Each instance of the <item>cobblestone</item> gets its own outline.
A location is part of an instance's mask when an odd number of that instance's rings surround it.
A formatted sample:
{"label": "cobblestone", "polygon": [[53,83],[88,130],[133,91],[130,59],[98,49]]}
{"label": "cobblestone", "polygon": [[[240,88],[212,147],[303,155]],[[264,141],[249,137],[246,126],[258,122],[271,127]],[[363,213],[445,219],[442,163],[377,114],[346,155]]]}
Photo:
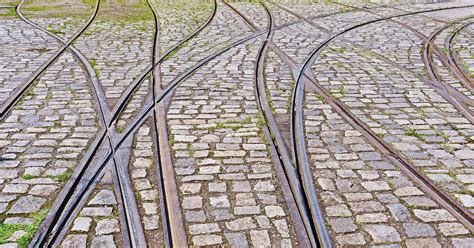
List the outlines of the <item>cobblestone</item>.
{"label": "cobblestone", "polygon": [[[304,234],[289,186],[278,160],[284,161],[286,153],[292,157],[295,153],[292,141],[292,96],[299,70],[312,51],[334,34],[355,25],[385,16],[469,4],[458,1],[426,4],[370,1],[339,3],[323,1],[276,2],[228,2],[255,24],[255,30],[222,1],[217,1],[216,15],[201,32],[164,58],[155,71],[157,94],[173,80],[200,61],[238,40],[268,28],[267,7],[277,27],[270,38],[262,67],[265,91],[257,90],[257,58],[265,37],[264,33],[219,55],[183,79],[155,109],[157,123],[148,115],[124,143],[119,142],[127,129],[152,98],[151,72],[132,95],[107,134],[105,141],[120,145],[113,157],[122,167],[105,166],[103,177],[94,182],[57,236],[60,247],[123,247],[128,245],[127,234],[130,212],[149,247],[169,246],[169,237],[185,246],[276,247],[304,246]],[[451,53],[458,56],[463,70],[471,78],[462,80],[446,62],[446,42],[454,31],[470,21],[472,7],[405,16],[360,26],[323,46],[307,75],[330,94],[328,98],[316,93],[320,89],[308,81],[303,94],[303,133],[311,174],[326,227],[334,247],[468,247],[474,242],[471,230],[397,166],[396,158],[388,156],[334,105],[327,101],[334,100],[368,129],[468,210],[474,210],[473,131],[473,124],[442,93],[446,87],[468,107],[474,96],[465,82],[473,78],[472,25],[468,25],[453,38]],[[213,3],[194,1],[149,1],[157,11],[158,30],[155,42],[153,16],[145,1],[101,1],[97,17],[73,45],[84,54],[99,80],[100,89],[94,89],[79,60],[67,50],[41,75],[0,122],[0,247],[20,247],[36,235],[30,229],[49,222],[41,223],[50,209],[55,209],[65,191],[66,182],[80,174],[77,169],[100,132],[106,129],[97,118],[108,120],[111,111],[129,87],[152,61],[152,43],[157,42],[157,57],[203,25],[212,13]],[[10,8],[0,7],[0,106],[59,46],[57,41],[19,20]],[[95,2],[78,0],[50,2],[39,0],[26,2],[22,11],[32,21],[66,40],[88,21]],[[435,36],[431,49],[436,78],[432,79],[424,61],[424,40],[446,25],[458,20]],[[121,192],[130,186],[139,216],[130,210]],[[99,165],[109,147],[101,143],[90,167]],[[267,131],[269,115],[274,117],[288,152],[273,129]],[[268,104],[271,111],[262,116],[259,104]],[[104,113],[99,112],[98,98],[106,103]],[[268,98],[268,102],[258,102],[257,93]],[[1,5],[16,5],[15,1],[5,0]],[[432,81],[439,81],[443,87],[433,88]],[[118,172],[127,177],[118,179]]]}

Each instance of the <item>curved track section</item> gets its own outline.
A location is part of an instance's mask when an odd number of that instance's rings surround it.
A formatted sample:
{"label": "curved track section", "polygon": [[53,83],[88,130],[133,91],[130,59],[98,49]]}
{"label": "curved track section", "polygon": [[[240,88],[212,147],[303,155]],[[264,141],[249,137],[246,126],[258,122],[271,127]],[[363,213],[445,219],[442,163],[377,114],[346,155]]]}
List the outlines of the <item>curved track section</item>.
{"label": "curved track section", "polygon": [[[64,46],[60,49],[37,70],[10,96],[0,108],[0,120],[4,118],[12,108],[20,99],[23,95],[34,82],[34,81],[38,79],[55,60],[76,40],[89,26],[93,21],[97,15],[99,9],[100,1],[97,1],[93,14],[83,27],[70,39],[66,42]],[[23,20],[28,23],[45,31],[30,21],[25,18],[21,12],[21,6],[24,4],[25,0],[22,0],[22,2],[16,6],[15,10],[19,17]]]}
{"label": "curved track section", "polygon": [[[97,100],[101,109],[102,119],[105,129],[92,145],[88,152],[81,162],[77,169],[61,194],[59,202],[55,205],[40,229],[40,235],[36,241],[36,244],[41,245],[57,242],[59,235],[64,235],[65,231],[64,226],[71,222],[71,217],[77,214],[78,208],[82,204],[103,175],[107,167],[107,163],[97,168],[89,168],[100,147],[106,139],[111,149],[107,151],[105,156],[111,159],[116,166],[114,168],[119,177],[119,187],[121,192],[127,192],[127,195],[122,194],[122,201],[127,207],[122,211],[125,215],[128,237],[123,240],[130,240],[130,245],[134,247],[143,247],[146,243],[142,228],[140,223],[132,188],[129,180],[126,182],[122,181],[129,177],[128,173],[123,165],[117,165],[117,160],[114,155],[120,149],[119,145],[114,144],[118,138],[117,134],[112,124],[123,110],[126,104],[134,92],[140,85],[147,74],[152,70],[151,64],[144,73],[133,82],[122,99],[118,103],[112,112],[105,111],[107,105],[103,92],[99,87],[94,87],[97,94],[99,96]],[[193,33],[182,40],[162,55],[155,65],[159,63],[167,56],[180,47],[180,45],[195,36],[210,23],[215,14],[215,8],[207,21]],[[130,143],[133,135],[129,135],[120,143]],[[53,230],[62,230],[61,232]],[[50,237],[50,241],[46,240]]]}
{"label": "curved track section", "polygon": [[468,72],[465,70],[459,57],[459,56],[458,52],[454,49],[453,48],[453,42],[456,36],[461,32],[467,27],[474,24],[474,22],[471,21],[463,25],[454,31],[447,40],[445,46],[447,50],[448,58],[449,62],[453,65],[460,71],[464,78],[468,81],[473,85],[473,81],[474,79],[470,77]]}
{"label": "curved track section", "polygon": [[[335,108],[342,112],[372,140],[377,143],[380,150],[396,160],[397,164],[401,165],[402,169],[428,193],[434,197],[438,203],[446,208],[460,221],[466,224],[472,231],[474,228],[474,223],[473,214],[449,195],[434,184],[423,174],[416,168],[403,158],[396,153],[387,143],[378,137],[359,120],[349,112],[340,102],[336,100],[325,90],[316,85],[319,89],[319,93]],[[304,88],[304,84],[303,80],[310,67],[315,61],[321,50],[338,37],[350,31],[369,24],[386,20],[393,18],[413,15],[415,14],[431,12],[440,10],[427,10],[387,17],[382,18],[363,23],[353,26],[334,35],[321,44],[312,52],[303,65],[298,77],[295,87],[294,97],[292,101],[292,109],[294,117],[292,118],[294,135],[301,157],[298,161],[298,165],[302,167],[308,167],[308,163],[300,163],[307,161],[306,147],[303,130],[303,112],[302,99]],[[300,90],[299,100],[297,94]]]}

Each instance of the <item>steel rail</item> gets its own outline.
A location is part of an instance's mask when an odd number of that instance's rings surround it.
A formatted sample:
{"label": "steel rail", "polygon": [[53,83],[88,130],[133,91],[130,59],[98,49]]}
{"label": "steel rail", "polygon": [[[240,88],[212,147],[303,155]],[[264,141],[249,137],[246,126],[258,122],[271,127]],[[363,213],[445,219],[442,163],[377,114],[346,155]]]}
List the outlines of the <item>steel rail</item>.
{"label": "steel rail", "polygon": [[[155,104],[162,101],[164,97],[165,97],[178,86],[180,82],[187,78],[195,71],[213,59],[227,51],[236,46],[244,43],[267,32],[259,32],[259,33],[249,36],[235,42],[218,52],[202,60],[197,64],[187,70],[187,71],[176,78],[160,94],[152,104],[148,104],[140,113],[139,117],[132,121],[132,123],[125,131],[121,136],[119,140],[115,146],[115,149],[119,148],[124,143],[127,138],[134,133],[143,122],[150,114],[151,110],[154,108]],[[96,170],[92,173],[93,177],[92,179],[96,178],[111,158],[111,153],[112,152],[108,151],[105,157]],[[296,23],[300,23],[302,21],[294,21],[277,27],[273,30],[281,29],[287,27]],[[104,133],[97,138],[95,143],[101,143],[105,135],[105,131]],[[424,12],[428,12],[458,8],[456,7],[450,7],[437,10],[429,10]],[[87,157],[86,163],[90,163],[93,157]],[[406,15],[422,13],[424,11],[417,11]],[[86,183],[88,184],[93,180],[91,180]],[[94,153],[97,151],[91,151]]]}
{"label": "steel rail", "polygon": [[[99,0],[95,6],[93,14],[83,27],[65,43],[65,45],[59,49],[28,78],[25,83],[22,83],[6,100],[0,108],[0,120],[4,119],[5,116],[10,112],[13,107],[20,99],[24,94],[41,75],[41,74],[45,72],[68,47],[85,31],[96,17],[98,12],[99,6]],[[16,13],[21,19],[26,20],[20,10],[21,6],[25,3],[26,0],[22,0],[15,8]],[[27,23],[32,24],[32,21]]]}
{"label": "steel rail", "polygon": [[[468,89],[473,90],[473,86],[471,82],[467,81],[462,77],[461,73],[456,67],[450,66],[447,57],[436,44],[429,44],[434,48],[434,52],[435,52],[444,66],[451,70],[454,74],[464,85]],[[464,98],[456,99],[451,92],[458,91],[453,88],[449,88],[450,90],[446,92],[452,97],[445,99],[452,104],[462,113],[464,117],[471,121],[472,124],[474,121],[473,112],[470,108],[466,106],[461,102]],[[424,43],[429,43],[429,37],[423,34],[418,30],[402,22],[396,20],[390,19],[389,21],[393,22],[404,27],[409,30],[422,39]],[[384,17],[384,16],[373,12],[356,7],[332,1],[333,3],[348,7],[359,9],[363,11],[367,12],[380,17]],[[458,9],[474,7],[474,5],[467,5],[463,6],[458,6],[446,8],[441,9],[429,10],[430,12],[434,11],[438,11],[452,9]],[[472,105],[472,100],[467,102],[467,104]],[[446,89],[443,85],[439,87]],[[435,84],[441,84],[439,83],[435,82]]]}
{"label": "steel rail", "polygon": [[[45,227],[49,230],[42,235],[45,236],[52,231],[53,226],[61,226],[65,225],[71,215],[74,211],[76,206],[81,202],[89,190],[89,189],[94,187],[95,184],[103,174],[106,166],[104,165],[97,169],[93,169],[93,173],[89,173],[93,179],[89,180],[86,177],[87,183],[80,184],[95,155],[97,155],[97,150],[104,140],[109,137],[110,133],[109,132],[113,127],[111,118],[106,118],[106,125],[107,129],[98,136],[84,158],[81,162],[80,170],[72,175],[74,179],[62,194],[64,196],[56,206],[53,220],[48,222],[49,227]],[[173,51],[179,48],[179,46],[196,35],[210,23],[216,13],[214,8],[210,18],[194,32],[179,42],[165,53],[160,59],[160,61]],[[143,80],[135,80],[132,86],[133,90],[127,90],[126,98],[118,103],[125,105],[125,104],[142,81]],[[108,159],[113,158],[113,155],[120,146],[112,144],[111,148],[105,156]],[[115,108],[113,116],[118,116],[124,107],[119,108]],[[126,142],[131,136],[129,132],[128,138],[119,142],[122,144]],[[137,242],[135,247],[140,247],[143,242]],[[81,187],[75,195],[74,194],[78,186]],[[72,197],[72,204],[68,204]],[[144,241],[144,237],[140,240]],[[61,215],[56,213],[61,212]],[[58,225],[57,222],[61,222]]]}
{"label": "steel rail", "polygon": [[[440,28],[433,33],[429,36],[427,41],[424,42],[423,57],[423,61],[430,77],[432,81],[436,83],[439,87],[443,87],[446,92],[448,92],[447,84],[443,83],[444,80],[440,77],[434,65],[433,54],[431,48],[431,44],[435,44],[434,41],[438,35],[451,26],[459,22],[464,20],[474,18],[471,16],[456,20]],[[451,101],[453,105],[458,106],[457,108],[463,111],[465,117],[472,123],[474,123],[474,111],[467,107],[463,106],[461,99],[457,99],[456,97],[452,97]],[[472,79],[465,77],[461,70],[461,76],[465,78],[462,80],[470,82],[464,85],[472,85]],[[451,57],[448,49],[448,55],[447,53],[448,61]],[[448,62],[451,68],[456,66],[456,64],[451,64]],[[468,89],[472,92],[472,88]]]}
{"label": "steel rail", "polygon": [[214,18],[217,11],[217,7],[216,0],[214,0],[214,5],[211,14],[207,19],[204,24],[199,27],[195,31],[188,35],[165,52],[159,58],[155,60],[154,64],[150,65],[136,78],[119,99],[117,104],[112,111],[113,115],[110,120],[109,125],[110,125],[118,118],[120,113],[122,112],[131,96],[138,88],[142,82],[150,72],[152,72],[153,68],[162,62],[173,52],[179,50],[182,45],[187,41],[191,39],[200,33],[204,28],[208,27],[211,22]]}
{"label": "steel rail", "polygon": [[[301,177],[297,170],[293,165],[286,145],[277,125],[276,121],[271,111],[266,94],[264,93],[266,88],[265,83],[264,70],[265,58],[268,48],[274,50],[279,56],[283,56],[282,60],[289,65],[292,70],[296,70],[295,63],[274,44],[272,40],[273,32],[269,31],[267,37],[258,54],[255,73],[255,83],[258,107],[265,120],[264,131],[269,132],[267,139],[270,143],[278,148],[279,164],[283,164],[287,180],[296,202],[301,219],[303,223],[303,227],[310,243],[314,247],[319,246],[328,247],[332,246],[328,231],[324,219],[319,219],[313,218],[312,212],[317,212],[321,213],[317,198],[308,199],[307,196],[316,196],[316,194],[307,194],[302,185]],[[251,27],[258,31],[259,29],[251,22],[245,16],[228,3],[228,6],[232,9]],[[274,26],[270,11],[267,6],[263,4],[270,21],[269,30]]]}
{"label": "steel rail", "polygon": [[[392,147],[379,137],[369,128],[348,110],[340,101],[333,98],[324,88],[313,81],[320,94],[327,100],[329,104],[339,112],[343,114],[345,118],[350,120],[351,125],[355,127],[370,138],[371,142],[375,143],[380,150],[400,166],[408,175],[414,181],[428,194],[432,196],[440,205],[444,207],[460,221],[466,225],[471,231],[474,230],[474,225],[473,214],[465,208],[457,201],[440,189],[415,167],[410,164],[407,160],[399,155]],[[316,48],[311,53],[304,63],[300,71],[295,87],[296,93],[297,91],[301,97],[304,93],[304,83],[302,82],[305,74],[310,68],[315,61],[321,50],[326,47],[329,43],[346,33],[366,25],[394,18],[408,16],[418,13],[423,13],[443,10],[445,9],[438,9],[436,10],[429,10],[420,12],[408,13],[392,16],[385,17],[358,24],[339,32],[327,39]],[[303,118],[303,102],[301,98],[295,97],[292,107],[295,116],[294,120],[297,120],[295,127],[295,133],[299,132],[294,139],[298,139],[297,145],[303,147],[299,150],[305,151],[304,131],[304,127],[302,122]],[[306,152],[298,155],[298,163],[305,167],[308,167],[308,160]],[[309,169],[305,168],[305,173],[309,173]]]}
{"label": "steel rail", "polygon": [[[121,212],[125,214],[125,221],[127,224],[122,233],[129,236],[123,240],[130,240],[132,247],[135,247],[145,245],[143,231],[139,220],[133,217],[138,213],[133,192],[127,175],[128,173],[124,171],[123,160],[116,159],[114,155],[114,163],[115,170],[118,176],[117,185],[119,188],[121,200]],[[103,127],[105,127],[107,132],[109,131],[106,125],[110,115],[108,110],[105,96],[93,68],[83,54],[78,51],[72,44],[69,48],[76,57],[78,57],[81,62],[84,66],[92,82],[94,96],[98,105]],[[67,44],[62,38],[35,24],[23,16],[20,16],[24,21],[46,33],[65,45]],[[113,147],[113,143],[111,135],[107,135],[107,140],[110,147]],[[65,233],[64,228],[60,231],[54,232],[59,234],[58,237]],[[55,237],[48,241],[54,245]],[[36,240],[34,242],[40,242],[40,245],[45,245],[42,241]],[[46,237],[38,237],[46,242]]]}
{"label": "steel rail", "polygon": [[[184,80],[205,64],[234,47],[267,33],[267,31],[262,31],[239,40],[231,44],[218,52],[207,57],[188,69],[182,74],[178,76],[157,96],[156,101],[144,107],[138,117],[132,121],[132,124],[127,127],[121,137],[116,146],[116,148],[121,146],[126,138],[134,132],[150,115],[152,110],[156,104],[160,102]],[[391,18],[407,16],[422,13],[432,12],[450,9],[455,9],[460,7],[448,7],[440,9],[420,11],[399,15],[387,17],[367,23],[363,23],[355,26],[350,29],[345,31],[344,33],[361,26],[369,24],[373,22],[379,21]],[[450,204],[445,204],[447,200],[440,196],[436,199],[443,207],[450,208]],[[465,218],[456,211],[449,211],[464,223],[467,223]],[[110,159],[110,154],[100,163],[98,170],[101,170]],[[301,21],[295,21],[274,28],[273,30],[277,30],[291,25],[295,23],[299,23]],[[420,183],[418,184],[426,191],[433,190],[430,188],[426,188],[424,184]],[[407,171],[414,168],[400,166]],[[421,180],[413,177],[410,177],[417,182]],[[384,142],[379,139],[379,143],[386,145]],[[375,134],[369,130],[366,131],[376,136]],[[356,119],[353,115],[351,118]],[[333,37],[331,41],[337,37]],[[364,126],[360,122],[359,125]],[[328,41],[323,44],[329,43]]]}
{"label": "steel rail", "polygon": [[[138,117],[136,117],[126,129],[125,129],[116,145],[116,149],[120,147],[124,142],[128,136],[135,132],[138,128],[150,115],[152,110],[156,104],[160,102],[174,90],[184,80],[188,78],[198,69],[206,64],[210,61],[231,49],[248,41],[267,33],[267,31],[263,31],[246,37],[234,42],[221,50],[207,57],[188,69],[182,74],[178,76],[163,90],[160,93],[157,97],[155,102],[148,104],[143,108]],[[387,17],[381,20],[398,17],[413,15],[421,13],[432,12],[450,9],[455,9],[460,7],[448,7],[446,8],[431,10],[419,11],[401,15]],[[98,171],[102,170],[105,165],[110,159],[110,152],[100,163],[96,170]],[[283,29],[281,28],[287,27],[296,23],[300,23],[302,21],[293,21],[279,26],[274,28],[273,30]],[[369,23],[365,23],[354,26],[351,30],[363,25],[371,24]],[[345,32],[351,31],[349,29]]]}
{"label": "steel rail", "polygon": [[[262,113],[265,123],[262,128],[270,147],[270,152],[275,163],[277,174],[280,180],[280,184],[284,193],[287,204],[290,209],[290,213],[296,229],[304,229],[304,232],[297,232],[298,239],[301,247],[315,246],[319,243],[316,239],[315,230],[315,226],[312,221],[309,212],[306,200],[296,173],[296,171],[291,162],[290,156],[280,132],[279,131],[274,117],[271,111],[265,91],[265,78],[264,73],[265,57],[269,47],[272,43],[273,32],[272,30],[275,24],[273,17],[267,6],[262,1],[261,3],[265,10],[268,17],[268,34],[259,51],[255,65],[255,72],[254,79],[257,104],[260,113]],[[229,3],[223,2],[242,18],[247,25],[255,31],[260,30],[239,11]]]}
{"label": "steel rail", "polygon": [[[156,173],[158,186],[158,191],[160,199],[160,209],[162,218],[161,219],[163,229],[165,245],[167,247],[171,247],[172,239],[171,231],[171,227],[169,221],[169,215],[168,208],[166,202],[166,198],[163,179],[162,166],[160,159],[161,156],[158,141],[155,134],[157,133],[156,122],[156,114],[154,110],[153,117],[154,122],[153,126],[155,150]],[[156,58],[159,54],[159,38],[160,24],[158,19],[158,15],[150,0],[147,0],[147,4],[153,15],[154,30],[151,65],[152,63],[152,86],[151,91],[153,102],[156,97],[156,85],[158,77],[157,76],[157,71]]]}
{"label": "steel rail", "polygon": [[445,47],[447,50],[447,52],[449,63],[453,65],[458,68],[458,69],[462,74],[464,78],[472,83],[474,79],[469,76],[469,74],[462,65],[462,63],[456,50],[452,48],[452,44],[456,36],[457,35],[468,26],[474,24],[474,22],[471,21],[463,25],[452,33],[449,38],[446,42]]}
{"label": "steel rail", "polygon": [[[412,74],[420,80],[429,85],[439,94],[444,98],[449,101],[452,96],[470,106],[474,105],[474,101],[451,86],[446,84],[440,84],[436,82],[429,80],[420,74],[396,63],[378,53],[374,52],[367,48],[354,42],[347,38],[343,37],[341,39],[361,49],[371,52],[373,55],[387,63],[399,69],[407,72]],[[309,19],[304,17],[297,13],[285,7],[271,1],[272,4],[305,21],[311,25],[322,31],[327,33],[331,33],[331,31],[317,24]]]}

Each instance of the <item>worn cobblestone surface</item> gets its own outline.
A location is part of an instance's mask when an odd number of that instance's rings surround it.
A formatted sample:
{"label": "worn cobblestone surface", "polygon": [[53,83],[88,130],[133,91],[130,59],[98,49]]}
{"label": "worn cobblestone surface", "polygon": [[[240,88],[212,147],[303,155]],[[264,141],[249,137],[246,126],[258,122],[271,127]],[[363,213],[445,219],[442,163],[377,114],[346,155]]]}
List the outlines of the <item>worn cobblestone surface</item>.
{"label": "worn cobblestone surface", "polygon": [[103,247],[120,247],[121,234],[120,227],[120,221],[118,217],[118,203],[111,182],[111,174],[104,176],[103,182],[99,184],[99,186],[92,194],[89,200],[75,219],[70,230],[69,230],[61,244],[62,247],[92,247],[96,248]]}
{"label": "worn cobblestone surface", "polygon": [[59,43],[55,40],[42,32],[33,28],[17,18],[13,19],[2,19],[0,21],[0,36],[2,37],[0,51],[2,55],[0,58],[0,104],[3,104],[6,99],[36,70],[59,48]]}
{"label": "worn cobblestone surface", "polygon": [[472,25],[469,25],[458,34],[455,38],[453,45],[453,49],[457,52],[465,70],[471,78],[474,78],[473,71],[474,73],[474,49],[473,45],[471,41],[473,40],[474,28]]}
{"label": "worn cobblestone surface", "polygon": [[[328,98],[319,95],[309,80],[304,93],[303,131],[311,174],[330,239],[335,247],[470,247],[474,241],[472,227],[460,221],[378,148],[330,103],[331,99],[340,102],[345,109],[465,208],[474,213],[473,124],[435,90],[423,59],[424,39],[454,21],[434,38],[434,43],[442,50],[439,55],[432,49],[434,69],[439,81],[472,100],[474,94],[442,60],[446,55],[446,42],[454,31],[472,20],[472,7],[406,16],[362,26],[330,42],[318,55],[308,74],[316,84],[330,93]],[[82,199],[66,224],[58,244],[62,247],[123,247],[128,246],[127,225],[140,224],[148,247],[164,247],[179,228],[165,222],[171,220],[183,223],[183,246],[298,247],[304,232],[295,226],[303,226],[289,209],[296,209],[277,163],[281,147],[273,147],[276,133],[266,134],[266,122],[257,104],[256,71],[257,56],[265,38],[264,34],[232,48],[211,60],[184,79],[157,109],[157,136],[150,114],[115,154],[114,160],[119,161],[127,178],[119,180],[119,172],[110,163]],[[81,62],[68,49],[35,82],[0,122],[0,247],[25,247],[34,238],[36,230],[59,201],[56,196],[65,192],[92,148],[93,141],[108,129],[101,124],[130,85],[151,63],[155,29],[152,14],[145,1],[111,1],[102,1],[97,18],[73,44],[83,54],[93,68],[106,99],[97,96]],[[292,114],[291,101],[297,74],[312,51],[332,35],[358,24],[388,16],[417,11],[474,4],[469,1],[409,5],[405,2],[345,1],[307,1],[283,2],[229,1],[259,29],[253,29],[223,1],[217,1],[216,15],[201,32],[167,56],[157,69],[157,93],[196,64],[238,40],[269,28],[268,9],[276,27],[292,22],[291,26],[275,29],[263,65],[265,93],[270,109],[290,155],[294,155],[290,119]],[[11,7],[19,2],[3,0],[0,5],[0,105],[61,46],[57,41],[20,20]],[[158,52],[162,54],[205,23],[212,13],[213,1],[156,1],[149,1],[158,10]],[[95,1],[48,1],[26,2],[22,12],[33,22],[64,39],[70,39],[90,18]],[[115,145],[151,100],[152,78],[150,72],[128,101],[105,139]],[[473,79],[473,25],[468,25],[454,37],[451,49],[459,56],[463,70]],[[100,165],[110,147],[105,141],[99,145],[81,184],[92,178],[92,169]],[[126,223],[131,206],[123,206],[128,182],[137,207],[137,223]],[[102,117],[97,98],[108,105]],[[178,206],[166,204],[176,197]]]}
{"label": "worn cobblestone surface", "polygon": [[71,54],[66,53],[49,69],[45,73],[33,88],[15,107],[7,118],[0,124],[1,172],[2,224],[28,224],[34,221],[33,217],[49,207],[53,200],[50,196],[58,193],[61,187],[69,177],[80,157],[92,140],[98,129],[95,110],[91,92],[83,71]]}
{"label": "worn cobblestone surface", "polygon": [[[435,182],[454,194],[467,208],[472,208],[472,197],[468,194],[458,194],[458,192],[469,192],[470,183],[459,179],[472,177],[470,166],[471,160],[467,154],[472,154],[470,139],[473,129],[472,124],[458,113],[451,105],[417,79],[370,57],[364,57],[359,50],[353,47],[347,46],[346,50],[333,59],[328,55],[321,57],[321,61],[325,61],[324,65],[333,65],[322,68],[323,64],[315,68],[318,79],[324,86],[349,107],[352,112],[370,126],[374,132],[378,134],[409,159],[424,172]],[[343,80],[347,77],[355,78],[354,82],[364,80],[365,86],[351,84],[350,80]],[[352,61],[346,64],[342,61]]]}
{"label": "worn cobblestone surface", "polygon": [[145,4],[141,4],[139,9],[143,12],[142,17],[134,18],[117,11],[113,11],[108,9],[100,10],[98,14],[98,18],[74,44],[87,58],[93,67],[109,102],[110,109],[112,108],[118,99],[127,88],[132,81],[146,68],[151,58],[150,50],[151,51],[153,36],[153,24],[151,15]]}
{"label": "worn cobblestone surface", "polygon": [[189,232],[190,244],[198,245],[235,244],[259,246],[285,246],[293,242],[290,238],[291,222],[288,217],[275,173],[272,168],[266,144],[257,124],[258,119],[252,77],[253,69],[258,43],[237,47],[204,68],[203,73],[198,72],[178,89],[170,105],[168,117],[172,146],[175,159],[175,170],[180,191],[182,208],[185,216],[185,222]]}

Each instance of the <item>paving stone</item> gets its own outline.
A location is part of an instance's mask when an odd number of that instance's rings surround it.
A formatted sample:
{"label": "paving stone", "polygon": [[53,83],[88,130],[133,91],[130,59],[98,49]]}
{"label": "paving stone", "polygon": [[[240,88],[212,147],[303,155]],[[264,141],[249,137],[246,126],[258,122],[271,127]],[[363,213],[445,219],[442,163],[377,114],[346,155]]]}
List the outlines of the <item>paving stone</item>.
{"label": "paving stone", "polygon": [[266,206],[265,209],[266,215],[270,218],[280,217],[285,216],[285,212],[284,211],[281,207],[277,206]]}
{"label": "paving stone", "polygon": [[114,240],[112,235],[105,235],[101,236],[98,236],[94,237],[91,243],[91,247],[97,248],[102,247],[116,247]]}
{"label": "paving stone", "polygon": [[207,246],[221,244],[223,241],[221,236],[217,235],[195,235],[192,240],[194,245],[199,246]]}
{"label": "paving stone", "polygon": [[474,240],[474,238],[454,238],[453,237],[452,242],[453,247],[468,247],[473,244]]}
{"label": "paving stone", "polygon": [[63,240],[62,245],[62,247],[73,248],[86,247],[87,235],[69,235]]}
{"label": "paving stone", "polygon": [[117,220],[113,219],[104,219],[97,222],[96,230],[95,231],[97,235],[111,234],[119,231],[119,224]]}
{"label": "paving stone", "polygon": [[214,197],[210,197],[210,203],[213,207],[220,208],[225,208],[230,206],[230,203],[227,197],[228,196],[222,195],[224,196]]}
{"label": "paving stone", "polygon": [[362,234],[358,233],[354,234],[350,234],[340,235],[336,237],[337,242],[342,245],[365,245],[366,243],[366,242]]}
{"label": "paving stone", "polygon": [[247,239],[244,233],[225,233],[224,235],[229,243],[230,246],[233,247],[241,247],[239,248],[249,247]]}
{"label": "paving stone", "polygon": [[84,216],[110,216],[112,213],[112,208],[108,208],[100,207],[102,208],[90,207],[86,207],[81,211],[81,215]]}
{"label": "paving stone", "polygon": [[250,236],[252,244],[255,247],[271,247],[270,237],[269,236],[268,231],[264,230],[254,230],[250,231]]}
{"label": "paving stone", "polygon": [[209,233],[220,232],[221,230],[218,224],[194,224],[189,227],[189,232],[192,234],[204,234]]}
{"label": "paving stone", "polygon": [[185,197],[183,200],[183,208],[186,209],[194,209],[201,208],[202,206],[202,197],[196,196],[194,197]]}
{"label": "paving stone", "polygon": [[75,231],[88,232],[91,225],[92,219],[87,217],[78,217],[74,222],[73,226],[71,230]]}
{"label": "paving stone", "polygon": [[45,199],[27,195],[29,196],[24,196],[18,199],[8,212],[10,214],[19,214],[38,212],[46,201]]}
{"label": "paving stone", "polygon": [[403,226],[405,230],[405,231],[410,238],[417,237],[431,237],[436,235],[435,231],[430,225],[421,223],[404,223]]}
{"label": "paving stone", "polygon": [[89,204],[94,205],[113,205],[117,204],[114,194],[111,190],[101,190],[89,203]]}
{"label": "paving stone", "polygon": [[230,230],[234,231],[238,231],[248,229],[252,229],[256,227],[255,223],[254,222],[251,217],[244,217],[246,218],[242,218],[231,221],[226,223],[226,227]]}
{"label": "paving stone", "polygon": [[374,242],[377,243],[396,242],[400,242],[401,240],[400,235],[395,228],[390,226],[384,225],[367,225],[363,227],[371,236]]}
{"label": "paving stone", "polygon": [[416,209],[412,212],[414,212],[415,216],[426,222],[441,221],[453,221],[455,220],[453,216],[447,211],[443,209],[427,210],[422,210]]}
{"label": "paving stone", "polygon": [[412,239],[406,240],[405,245],[408,247],[434,247],[439,248],[437,247],[442,247],[435,238],[423,238],[419,239]]}
{"label": "paving stone", "polygon": [[438,225],[439,230],[445,235],[450,236],[460,235],[464,234],[468,234],[469,232],[462,224],[458,223],[442,223]]}
{"label": "paving stone", "polygon": [[329,216],[350,216],[352,215],[347,206],[343,205],[336,205],[338,206],[334,206],[328,207],[327,206],[326,211],[328,215]]}
{"label": "paving stone", "polygon": [[156,216],[144,216],[143,219],[144,229],[147,230],[155,230],[159,228],[159,216],[155,215]]}
{"label": "paving stone", "polygon": [[374,181],[372,182],[362,182],[361,185],[365,188],[370,191],[380,191],[389,190],[391,189],[389,185],[386,182],[382,181]]}
{"label": "paving stone", "polygon": [[356,231],[357,227],[351,218],[339,218],[335,219],[331,219],[329,222],[329,223],[336,233],[344,233]]}

